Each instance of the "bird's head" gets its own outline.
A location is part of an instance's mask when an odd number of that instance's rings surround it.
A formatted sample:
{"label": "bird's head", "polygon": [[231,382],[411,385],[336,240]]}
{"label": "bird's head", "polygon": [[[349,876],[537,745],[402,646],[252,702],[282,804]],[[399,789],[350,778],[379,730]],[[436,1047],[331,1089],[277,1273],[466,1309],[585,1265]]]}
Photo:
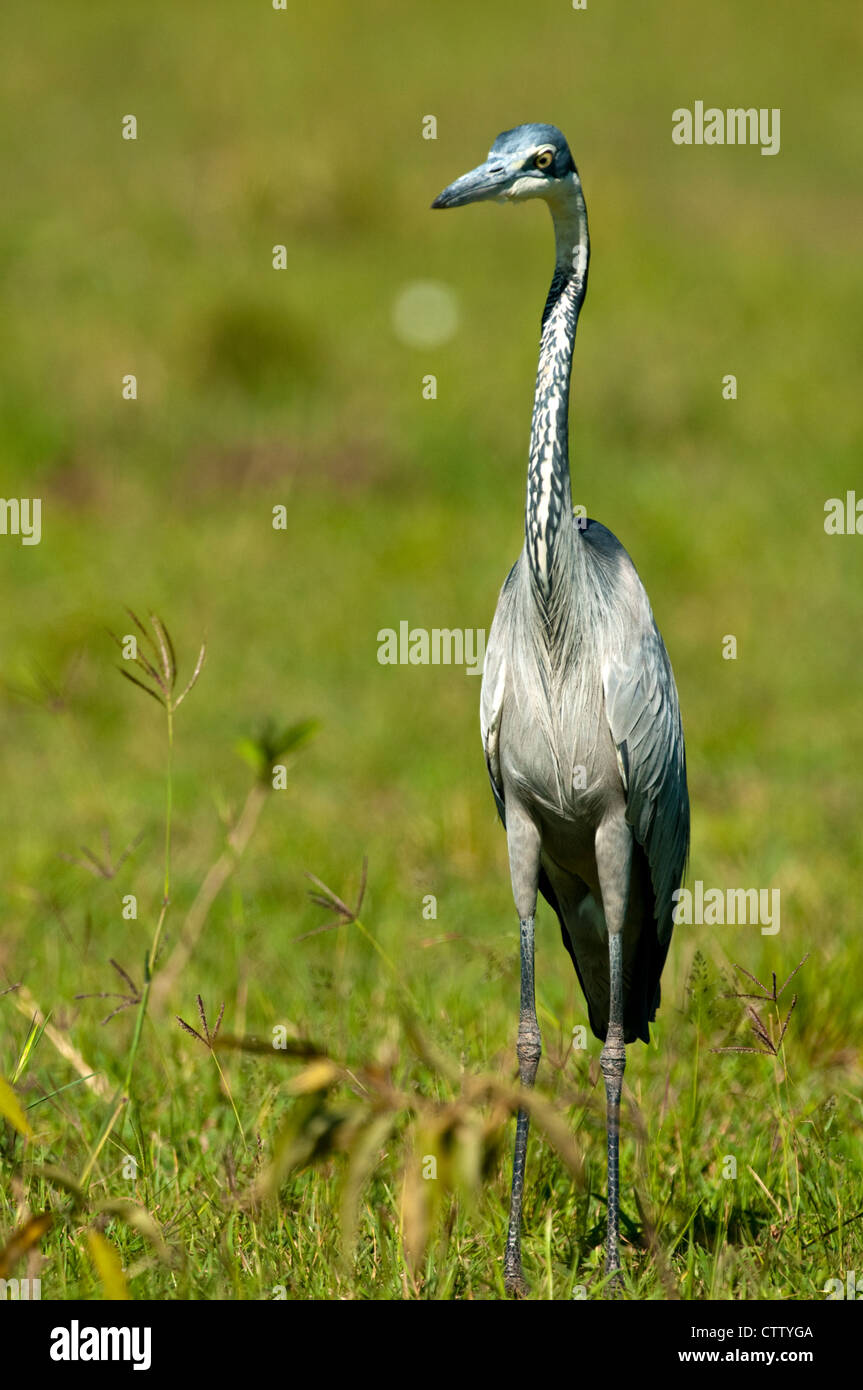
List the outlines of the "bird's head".
{"label": "bird's head", "polygon": [[440,193],[432,204],[432,208],[449,208],[492,199],[512,202],[538,198],[551,202],[576,171],[574,162],[565,138],[556,126],[543,124],[525,124],[498,135],[485,162],[459,178]]}

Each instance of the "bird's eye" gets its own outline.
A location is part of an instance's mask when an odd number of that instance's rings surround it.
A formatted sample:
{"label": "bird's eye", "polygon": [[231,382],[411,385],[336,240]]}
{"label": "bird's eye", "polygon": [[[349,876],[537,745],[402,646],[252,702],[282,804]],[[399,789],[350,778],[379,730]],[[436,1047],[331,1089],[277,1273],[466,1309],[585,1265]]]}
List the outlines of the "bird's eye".
{"label": "bird's eye", "polygon": [[536,168],[543,170],[549,168],[553,161],[554,156],[552,150],[543,150],[536,155],[534,162]]}

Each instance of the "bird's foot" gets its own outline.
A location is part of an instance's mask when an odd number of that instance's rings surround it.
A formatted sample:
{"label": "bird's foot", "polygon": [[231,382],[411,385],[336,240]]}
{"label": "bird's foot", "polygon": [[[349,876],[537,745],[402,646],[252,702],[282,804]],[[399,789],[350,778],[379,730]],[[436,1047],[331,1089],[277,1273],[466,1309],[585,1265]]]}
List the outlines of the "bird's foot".
{"label": "bird's foot", "polygon": [[619,1257],[607,1257],[605,1265],[605,1273],[607,1277],[606,1290],[609,1297],[615,1298],[621,1296],[624,1289],[624,1284]]}
{"label": "bird's foot", "polygon": [[508,1252],[504,1262],[504,1285],[507,1296],[513,1298],[522,1298],[528,1295],[530,1291],[530,1287],[524,1276],[521,1263],[520,1255],[511,1256]]}

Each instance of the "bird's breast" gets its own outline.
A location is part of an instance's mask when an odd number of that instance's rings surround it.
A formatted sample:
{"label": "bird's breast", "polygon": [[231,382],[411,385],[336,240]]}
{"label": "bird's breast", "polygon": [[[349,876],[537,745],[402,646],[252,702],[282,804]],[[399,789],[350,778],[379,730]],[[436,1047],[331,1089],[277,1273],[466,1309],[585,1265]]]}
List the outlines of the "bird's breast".
{"label": "bird's breast", "polygon": [[593,832],[611,805],[624,796],[615,747],[608,724],[601,680],[578,668],[576,662],[557,681],[546,672],[523,670],[515,675],[503,699],[499,732],[499,755],[503,779],[519,790],[520,796],[545,816],[561,817],[569,823],[582,822]]}

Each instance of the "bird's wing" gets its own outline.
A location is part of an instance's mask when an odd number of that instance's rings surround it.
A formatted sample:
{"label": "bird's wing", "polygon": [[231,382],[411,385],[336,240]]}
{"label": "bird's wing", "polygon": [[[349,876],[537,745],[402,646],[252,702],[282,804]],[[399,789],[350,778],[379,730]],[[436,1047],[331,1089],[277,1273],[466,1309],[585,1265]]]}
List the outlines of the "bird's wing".
{"label": "bird's wing", "polygon": [[502,588],[487,645],[483,670],[480,709],[481,737],[492,790],[500,819],[505,827],[504,792],[500,763],[499,740],[507,673],[506,653],[502,635],[507,627],[507,615],[512,599],[517,563],[510,572]]}
{"label": "bird's wing", "polygon": [[621,653],[604,661],[602,672],[607,717],[616,749],[626,796],[626,815],[635,837],[646,853],[655,897],[655,911],[660,942],[666,946],[672,933],[673,895],[681,884],[689,847],[689,804],[687,788],[684,741],[676,686],[665,647],[645,598],[646,613],[637,633],[630,634]]}
{"label": "bird's wing", "polygon": [[486,651],[480,707],[481,733],[484,752],[492,790],[499,815],[505,826],[503,783],[501,774],[499,750],[500,723],[506,675],[506,661],[501,647],[490,640]]}

